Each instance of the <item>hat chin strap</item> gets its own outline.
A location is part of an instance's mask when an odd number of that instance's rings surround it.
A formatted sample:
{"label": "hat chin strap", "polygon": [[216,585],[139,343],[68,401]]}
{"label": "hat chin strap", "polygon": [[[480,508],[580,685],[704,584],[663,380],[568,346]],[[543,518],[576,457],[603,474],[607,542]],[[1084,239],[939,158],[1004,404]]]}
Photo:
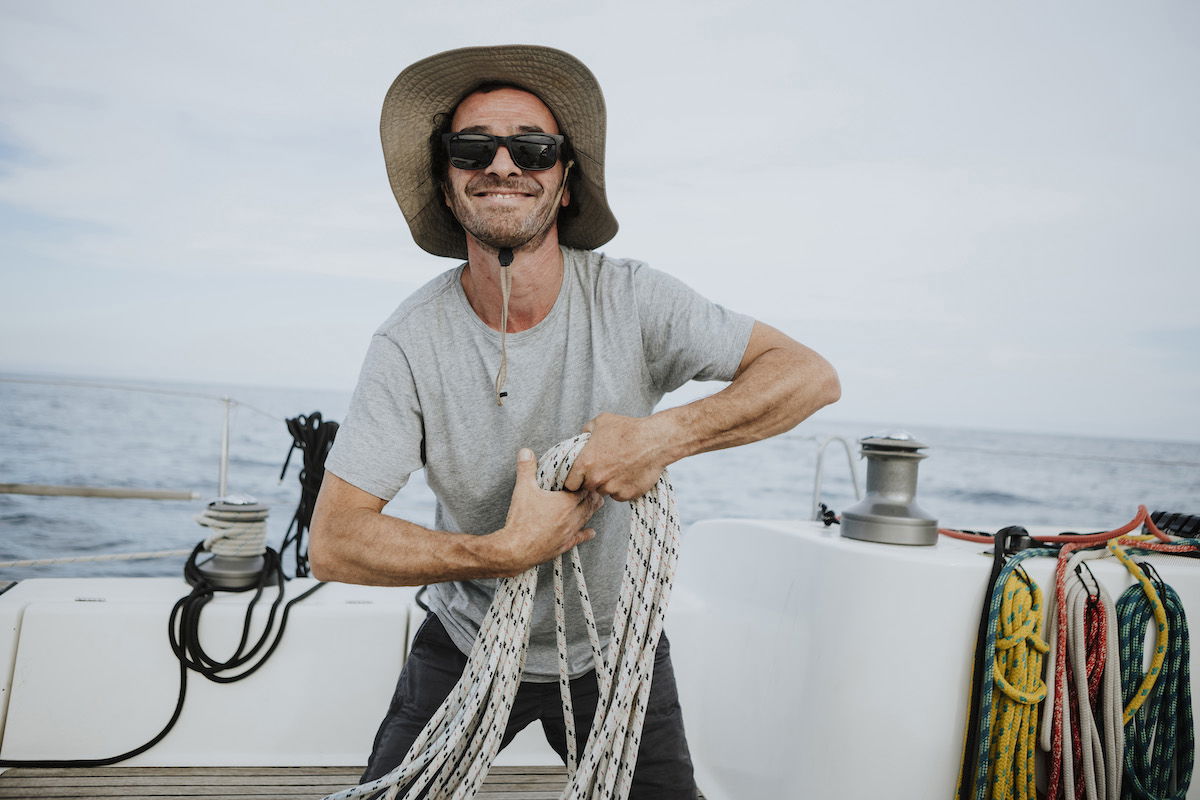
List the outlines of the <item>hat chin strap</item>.
{"label": "hat chin strap", "polygon": [[[513,247],[501,247],[497,254],[500,267],[502,296],[501,335],[501,361],[495,382],[495,397],[497,406],[503,406],[503,399],[508,395],[504,389],[507,379],[507,362],[506,339],[509,303],[511,295],[511,276],[510,267],[514,258]],[[554,201],[550,204],[548,214],[555,214],[567,184],[567,178],[574,163],[571,159],[565,166],[563,178]],[[518,247],[523,247],[538,234],[534,233]],[[550,222],[548,216],[545,222]]]}

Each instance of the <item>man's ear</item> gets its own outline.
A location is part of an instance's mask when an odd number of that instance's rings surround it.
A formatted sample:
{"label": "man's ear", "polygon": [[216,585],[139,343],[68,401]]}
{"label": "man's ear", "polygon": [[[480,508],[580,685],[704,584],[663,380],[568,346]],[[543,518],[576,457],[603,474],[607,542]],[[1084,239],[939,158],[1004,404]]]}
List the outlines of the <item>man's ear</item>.
{"label": "man's ear", "polygon": [[571,170],[575,163],[573,160],[569,160],[564,170],[563,180],[564,184],[560,203],[560,207],[565,208],[569,206],[571,198],[569,179]]}

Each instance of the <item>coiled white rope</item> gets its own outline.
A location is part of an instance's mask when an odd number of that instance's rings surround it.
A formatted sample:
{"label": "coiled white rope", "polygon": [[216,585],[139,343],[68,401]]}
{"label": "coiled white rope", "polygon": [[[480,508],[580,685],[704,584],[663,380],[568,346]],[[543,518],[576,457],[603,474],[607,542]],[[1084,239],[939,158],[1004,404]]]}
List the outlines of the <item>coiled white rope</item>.
{"label": "coiled white rope", "polygon": [[[666,471],[646,495],[633,501],[625,574],[614,614],[612,635],[607,650],[602,651],[578,552],[570,550],[571,562],[595,663],[600,698],[584,752],[577,755],[566,656],[564,581],[561,556],[554,560],[555,612],[558,634],[560,678],[568,752],[568,784],[559,800],[625,800],[630,789],[651,682],[654,658],[662,628],[678,556],[679,526],[672,489]],[[476,796],[498,751],[524,667],[537,574],[537,567],[518,576],[501,580],[471,651],[465,673],[415,741],[402,763],[385,776],[330,796],[325,800],[351,800],[384,791],[386,800],[413,800],[428,788],[428,800],[462,800]],[[589,437],[584,434],[553,446],[539,461],[537,479],[542,489],[561,489],[575,458]]]}
{"label": "coiled white rope", "polygon": [[[1083,562],[1111,555],[1107,550],[1091,550],[1074,553],[1066,565],[1066,595],[1069,680],[1074,682],[1080,732],[1081,764],[1074,763],[1071,735],[1071,704],[1063,701],[1062,782],[1068,794],[1074,797],[1077,767],[1081,771],[1087,800],[1120,800],[1124,744],[1123,711],[1120,681],[1120,662],[1115,605],[1102,583],[1093,579],[1094,587],[1086,585],[1078,568]],[[1092,592],[1096,588],[1106,624],[1105,660],[1099,693],[1100,720],[1096,719],[1089,702],[1084,623],[1087,601]],[[1056,675],[1058,617],[1055,600],[1047,604],[1050,648],[1046,662],[1047,694],[1044,702],[1040,746],[1047,753],[1052,749],[1052,724],[1056,694],[1067,688],[1057,686]]]}
{"label": "coiled white rope", "polygon": [[226,511],[214,508],[211,504],[193,519],[203,527],[211,528],[215,533],[205,539],[203,545],[204,550],[223,556],[254,556],[264,553],[267,531],[267,510],[249,512],[237,510]]}

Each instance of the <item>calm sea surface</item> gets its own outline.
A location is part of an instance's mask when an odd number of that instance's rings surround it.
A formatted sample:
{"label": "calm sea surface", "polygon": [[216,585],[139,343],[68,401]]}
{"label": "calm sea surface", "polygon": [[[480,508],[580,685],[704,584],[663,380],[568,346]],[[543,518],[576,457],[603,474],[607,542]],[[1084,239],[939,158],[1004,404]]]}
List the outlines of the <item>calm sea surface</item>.
{"label": "calm sea surface", "polygon": [[[349,394],[295,389],[121,383],[155,393],[78,385],[9,382],[22,376],[1,376],[0,407],[0,483],[32,483],[195,490],[206,499],[193,501],[120,500],[0,494],[0,561],[191,547],[206,534],[192,519],[217,492],[224,395],[239,401],[232,414],[229,490],[250,495],[271,506],[269,542],[277,547],[298,502],[299,451],[281,483],[278,475],[292,440],[282,420],[319,410],[326,419],[342,420]],[[1131,519],[1139,503],[1158,509],[1200,514],[1200,444],[989,432],[915,426],[909,432],[931,447],[920,469],[918,503],[946,526],[990,529],[1007,524],[1050,525],[1075,531],[1108,529]],[[818,418],[785,435],[749,446],[697,456],[671,469],[684,523],[715,517],[802,519],[810,516],[818,442],[837,435],[851,442],[883,429],[876,424],[831,422]],[[0,569],[0,581],[32,577],[177,575],[182,559],[167,559]],[[821,498],[839,512],[856,502],[844,451],[835,442],[827,447]],[[433,524],[434,499],[419,472],[385,511],[422,524]]]}

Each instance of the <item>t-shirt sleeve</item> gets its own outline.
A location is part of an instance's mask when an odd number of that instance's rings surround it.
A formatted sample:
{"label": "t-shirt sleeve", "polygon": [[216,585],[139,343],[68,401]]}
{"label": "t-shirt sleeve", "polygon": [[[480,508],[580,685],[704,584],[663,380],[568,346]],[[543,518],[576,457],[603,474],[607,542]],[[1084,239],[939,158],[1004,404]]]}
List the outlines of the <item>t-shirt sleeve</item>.
{"label": "t-shirt sleeve", "polygon": [[402,350],[384,334],[376,334],[371,341],[345,421],[340,427],[325,467],[347,482],[385,501],[390,501],[407,482],[411,473],[423,467],[424,424],[410,365]]}
{"label": "t-shirt sleeve", "polygon": [[754,322],[753,318],[730,310],[707,299],[677,279],[660,271],[643,266],[634,275],[645,357],[655,386],[664,393],[674,390],[690,380],[732,380],[744,354]]}

